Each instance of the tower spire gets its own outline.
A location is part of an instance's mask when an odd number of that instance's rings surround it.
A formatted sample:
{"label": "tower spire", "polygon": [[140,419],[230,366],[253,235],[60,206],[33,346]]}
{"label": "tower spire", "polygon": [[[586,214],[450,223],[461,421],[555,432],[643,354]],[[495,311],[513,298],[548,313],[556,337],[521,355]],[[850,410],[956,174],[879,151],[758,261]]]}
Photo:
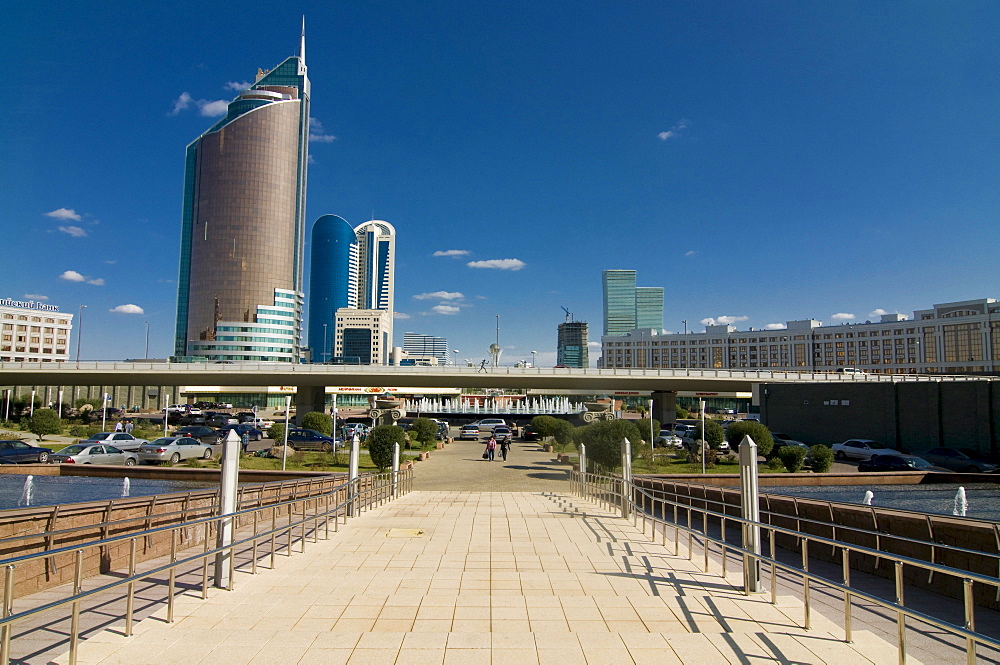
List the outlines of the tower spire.
{"label": "tower spire", "polygon": [[302,19],[302,25],[300,43],[300,51],[299,56],[301,65],[305,66],[305,17],[303,14]]}

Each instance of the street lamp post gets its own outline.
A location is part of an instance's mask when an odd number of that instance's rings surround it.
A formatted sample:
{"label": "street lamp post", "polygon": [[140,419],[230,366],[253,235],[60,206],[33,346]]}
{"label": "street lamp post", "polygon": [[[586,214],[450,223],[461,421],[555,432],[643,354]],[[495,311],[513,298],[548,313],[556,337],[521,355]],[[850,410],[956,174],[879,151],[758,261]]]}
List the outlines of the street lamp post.
{"label": "street lamp post", "polygon": [[458,358],[459,350],[453,348],[452,352],[454,355],[453,365],[457,367],[458,365]]}
{"label": "street lamp post", "polygon": [[535,368],[537,367],[536,362],[536,356],[538,352],[535,349],[530,352],[532,356],[532,367]]}
{"label": "street lamp post", "polygon": [[78,333],[78,338],[76,358],[76,362],[79,363],[80,361],[81,350],[82,336],[82,324],[83,310],[88,306],[81,304],[79,312],[77,329]]}

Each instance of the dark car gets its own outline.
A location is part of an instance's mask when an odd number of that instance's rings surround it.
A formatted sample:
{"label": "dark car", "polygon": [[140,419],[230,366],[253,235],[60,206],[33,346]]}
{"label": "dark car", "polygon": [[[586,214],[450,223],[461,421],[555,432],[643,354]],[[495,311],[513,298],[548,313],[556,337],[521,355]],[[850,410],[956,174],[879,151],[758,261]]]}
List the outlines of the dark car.
{"label": "dark car", "polygon": [[971,457],[960,450],[943,448],[935,448],[919,455],[932,464],[959,472],[994,473],[1000,469],[997,465]]}
{"label": "dark car", "polygon": [[289,446],[296,450],[327,452],[332,452],[338,447],[342,445],[342,441],[338,440],[333,437],[325,435],[314,430],[295,428],[288,431],[288,442]]}
{"label": "dark car", "polygon": [[211,445],[217,444],[221,441],[218,432],[210,427],[194,425],[179,428],[174,434],[178,437],[189,437],[199,440],[201,443]]}
{"label": "dark car", "polygon": [[246,423],[254,421],[257,417],[257,413],[244,411],[236,413],[235,416],[239,421],[241,423]]}
{"label": "dark car", "polygon": [[217,430],[221,440],[225,438],[230,430],[235,430],[240,437],[245,431],[250,441],[261,441],[265,434],[259,429],[247,423],[241,424],[231,424],[225,425]]}
{"label": "dark car", "polygon": [[50,455],[54,452],[51,449],[32,446],[21,440],[0,440],[0,458],[16,463],[29,462],[48,463]]}
{"label": "dark car", "polygon": [[858,471],[863,472],[920,471],[947,471],[947,469],[935,466],[920,457],[909,455],[890,455],[873,455],[870,459],[859,462]]}
{"label": "dark car", "polygon": [[538,441],[542,439],[534,430],[530,425],[526,425],[522,430],[521,436],[523,441]]}
{"label": "dark car", "polygon": [[208,417],[200,413],[198,414],[188,414],[181,417],[180,424],[186,426],[190,426],[194,425],[201,426],[205,426]]}

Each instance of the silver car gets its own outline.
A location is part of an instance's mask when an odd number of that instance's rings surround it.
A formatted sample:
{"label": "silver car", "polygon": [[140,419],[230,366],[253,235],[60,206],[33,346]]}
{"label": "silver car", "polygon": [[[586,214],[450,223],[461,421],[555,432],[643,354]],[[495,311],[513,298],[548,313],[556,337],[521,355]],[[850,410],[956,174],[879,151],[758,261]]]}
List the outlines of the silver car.
{"label": "silver car", "polygon": [[215,453],[213,447],[202,443],[198,440],[190,437],[161,437],[139,448],[138,455],[139,460],[145,463],[154,464],[165,462],[176,464],[182,460],[199,458],[206,459],[211,459]]}
{"label": "silver car", "polygon": [[133,452],[127,452],[111,445],[99,444],[75,444],[66,447],[55,453],[51,454],[49,459],[53,463],[88,464],[99,464],[133,466],[138,463],[138,455]]}
{"label": "silver car", "polygon": [[92,435],[86,439],[79,441],[80,444],[87,445],[100,443],[109,444],[121,450],[136,452],[143,445],[148,443],[147,440],[136,438],[132,434],[124,432],[103,432]]}

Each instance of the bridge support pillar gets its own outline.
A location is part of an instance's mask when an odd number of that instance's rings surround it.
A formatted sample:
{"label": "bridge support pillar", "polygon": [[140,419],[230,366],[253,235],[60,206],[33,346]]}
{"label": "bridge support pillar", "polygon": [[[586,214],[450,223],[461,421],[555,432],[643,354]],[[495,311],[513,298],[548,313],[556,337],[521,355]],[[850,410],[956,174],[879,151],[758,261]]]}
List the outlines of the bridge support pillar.
{"label": "bridge support pillar", "polygon": [[301,424],[301,419],[306,413],[315,412],[326,413],[325,400],[325,386],[297,386],[294,400],[296,411],[295,424]]}
{"label": "bridge support pillar", "polygon": [[670,391],[654,391],[652,394],[653,406],[652,417],[660,422],[664,424],[676,422],[676,392]]}

